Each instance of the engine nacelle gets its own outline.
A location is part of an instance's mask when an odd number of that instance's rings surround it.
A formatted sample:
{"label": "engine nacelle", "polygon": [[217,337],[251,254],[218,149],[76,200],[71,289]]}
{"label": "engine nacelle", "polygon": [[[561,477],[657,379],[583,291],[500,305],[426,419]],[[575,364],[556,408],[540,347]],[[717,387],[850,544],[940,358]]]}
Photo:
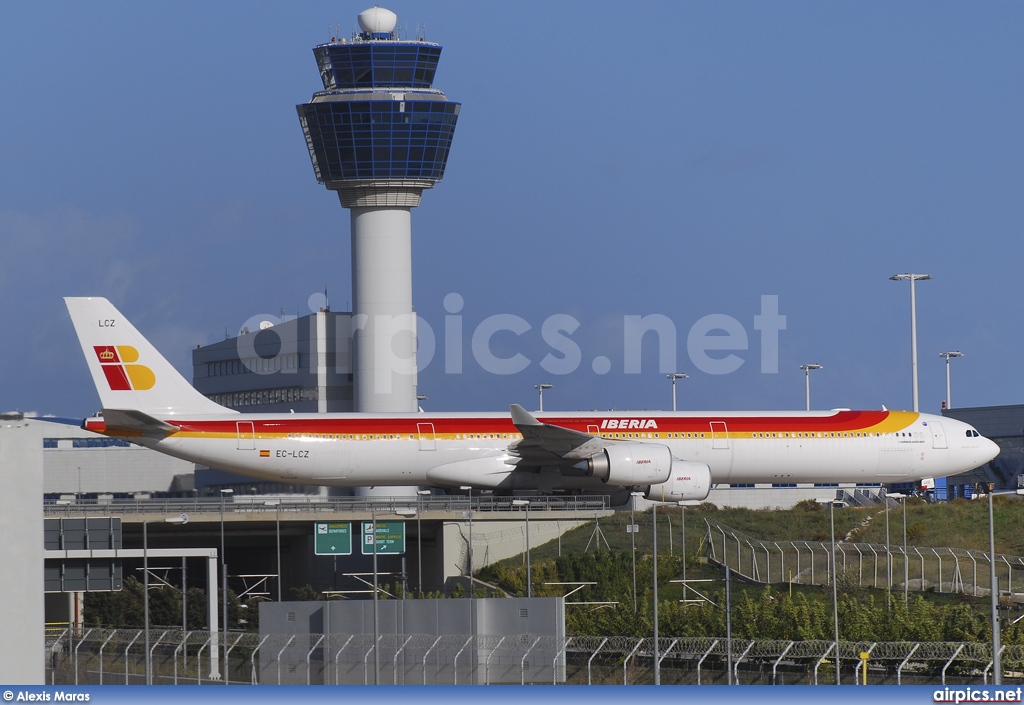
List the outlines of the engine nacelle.
{"label": "engine nacelle", "polygon": [[648,500],[663,502],[678,502],[684,500],[703,500],[708,496],[711,486],[711,475],[709,465],[688,461],[675,460],[672,466],[671,476],[668,480],[659,484],[651,484],[644,496]]}
{"label": "engine nacelle", "polygon": [[671,451],[667,446],[657,444],[637,443],[616,443],[605,447],[598,453],[586,460],[586,469],[588,474],[598,478],[610,485],[621,486],[633,486],[664,483],[672,474],[673,462]]}

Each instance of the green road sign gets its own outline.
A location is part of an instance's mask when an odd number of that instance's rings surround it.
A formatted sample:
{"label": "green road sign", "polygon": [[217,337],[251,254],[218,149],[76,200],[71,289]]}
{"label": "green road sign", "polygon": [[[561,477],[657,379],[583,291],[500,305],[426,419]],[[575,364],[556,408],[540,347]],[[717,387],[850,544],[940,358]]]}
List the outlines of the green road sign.
{"label": "green road sign", "polygon": [[315,538],[315,555],[350,555],[352,551],[351,522],[317,522],[315,526],[314,534]]}
{"label": "green road sign", "polygon": [[[377,521],[376,526],[376,555],[396,555],[405,553],[405,522],[385,522]],[[361,551],[363,555],[372,555],[374,551],[372,522],[361,522],[362,527],[361,534],[362,538],[361,545]]]}

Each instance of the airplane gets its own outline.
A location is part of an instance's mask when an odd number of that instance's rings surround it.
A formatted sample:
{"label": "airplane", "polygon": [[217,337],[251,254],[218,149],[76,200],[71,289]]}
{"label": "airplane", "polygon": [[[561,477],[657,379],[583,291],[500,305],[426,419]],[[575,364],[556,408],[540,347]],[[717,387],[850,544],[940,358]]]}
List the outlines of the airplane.
{"label": "airplane", "polygon": [[66,297],[66,303],[103,407],[99,415],[83,422],[84,429],[124,440],[185,460],[270,481],[336,486],[427,486],[482,489],[504,494],[527,489],[544,493],[622,493],[639,490],[649,500],[668,502],[705,499],[714,484],[877,483],[908,482],[960,473],[982,466],[998,455],[998,446],[962,421],[922,413],[882,410],[683,412],[553,412],[532,414],[514,403],[508,413],[408,413],[246,414],[218,405],[196,390],[105,297]]}

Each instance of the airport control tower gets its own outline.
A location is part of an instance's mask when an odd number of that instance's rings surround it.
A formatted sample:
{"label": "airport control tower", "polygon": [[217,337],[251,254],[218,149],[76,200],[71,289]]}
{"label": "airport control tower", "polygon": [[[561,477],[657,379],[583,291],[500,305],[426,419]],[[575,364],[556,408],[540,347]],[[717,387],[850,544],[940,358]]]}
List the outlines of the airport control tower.
{"label": "airport control tower", "polygon": [[442,46],[419,39],[402,39],[396,32],[397,16],[390,11],[376,6],[358,15],[360,31],[349,39],[336,38],[313,49],[325,89],[297,109],[317,180],[338,194],[342,206],[351,211],[354,410],[364,412],[416,412],[415,321],[412,304],[411,209],[419,204],[423,190],[433,187],[443,176],[460,108],[432,85]]}

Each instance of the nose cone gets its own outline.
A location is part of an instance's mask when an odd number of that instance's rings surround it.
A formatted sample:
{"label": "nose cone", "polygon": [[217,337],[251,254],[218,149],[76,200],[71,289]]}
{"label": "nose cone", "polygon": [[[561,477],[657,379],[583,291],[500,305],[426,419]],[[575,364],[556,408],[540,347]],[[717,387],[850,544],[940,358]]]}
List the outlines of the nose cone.
{"label": "nose cone", "polygon": [[983,465],[989,462],[999,455],[1000,449],[996,443],[987,438],[982,437],[978,440],[982,441],[979,446],[978,453],[979,461],[978,466]]}

